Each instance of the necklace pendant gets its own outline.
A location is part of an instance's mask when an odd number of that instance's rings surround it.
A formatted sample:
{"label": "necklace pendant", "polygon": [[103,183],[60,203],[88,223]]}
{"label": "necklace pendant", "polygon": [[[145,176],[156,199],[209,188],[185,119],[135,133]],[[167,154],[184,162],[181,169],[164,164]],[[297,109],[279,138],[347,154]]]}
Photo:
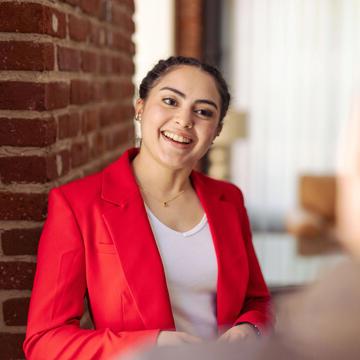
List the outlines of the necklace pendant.
{"label": "necklace pendant", "polygon": [[168,207],[168,205],[167,201],[164,201],[163,204],[164,207]]}

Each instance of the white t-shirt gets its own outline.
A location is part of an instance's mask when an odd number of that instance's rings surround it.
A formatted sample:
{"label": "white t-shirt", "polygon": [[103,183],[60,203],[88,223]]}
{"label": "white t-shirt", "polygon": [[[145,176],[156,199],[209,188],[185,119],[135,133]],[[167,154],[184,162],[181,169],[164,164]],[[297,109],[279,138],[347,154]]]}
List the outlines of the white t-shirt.
{"label": "white t-shirt", "polygon": [[149,208],[145,206],[163,263],[176,329],[207,339],[211,339],[217,337],[216,300],[217,272],[218,271],[216,255],[207,219],[205,214],[200,222],[191,230],[184,232],[175,231],[159,221]]}

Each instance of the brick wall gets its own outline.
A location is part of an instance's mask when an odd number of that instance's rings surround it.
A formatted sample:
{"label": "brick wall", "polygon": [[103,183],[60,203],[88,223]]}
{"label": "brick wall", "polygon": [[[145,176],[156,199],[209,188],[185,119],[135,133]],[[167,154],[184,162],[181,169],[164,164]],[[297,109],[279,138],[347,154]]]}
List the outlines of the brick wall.
{"label": "brick wall", "polygon": [[176,54],[178,55],[189,56],[201,59],[203,58],[203,24],[205,0],[175,0],[175,40]]}
{"label": "brick wall", "polygon": [[134,0],[38,0],[28,1],[0,1],[0,241],[0,345],[1,359],[23,357],[21,346],[24,336],[28,305],[35,268],[37,244],[46,213],[48,191],[53,187],[98,170],[119,156],[123,150],[133,144],[133,114],[132,99],[134,90],[132,82],[134,45],[130,39],[135,27],[131,17],[134,11]]}

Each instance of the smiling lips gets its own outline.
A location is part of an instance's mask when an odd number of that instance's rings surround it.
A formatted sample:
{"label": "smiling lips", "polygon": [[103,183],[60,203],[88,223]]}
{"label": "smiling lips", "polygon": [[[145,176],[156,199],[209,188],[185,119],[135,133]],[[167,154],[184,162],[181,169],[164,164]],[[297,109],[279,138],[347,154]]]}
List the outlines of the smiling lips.
{"label": "smiling lips", "polygon": [[162,131],[162,133],[165,137],[174,141],[181,144],[190,144],[192,141],[192,139],[176,134],[166,130],[164,131]]}

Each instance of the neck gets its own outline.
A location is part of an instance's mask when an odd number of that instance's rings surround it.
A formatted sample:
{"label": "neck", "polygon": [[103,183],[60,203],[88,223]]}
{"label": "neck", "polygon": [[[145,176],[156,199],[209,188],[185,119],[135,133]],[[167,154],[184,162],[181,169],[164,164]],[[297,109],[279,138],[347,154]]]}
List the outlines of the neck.
{"label": "neck", "polygon": [[157,161],[146,153],[141,151],[139,153],[135,158],[132,163],[134,173],[139,186],[146,190],[151,190],[158,194],[162,195],[175,194],[185,190],[191,186],[190,181],[190,176],[192,168],[173,169],[166,166]]}

